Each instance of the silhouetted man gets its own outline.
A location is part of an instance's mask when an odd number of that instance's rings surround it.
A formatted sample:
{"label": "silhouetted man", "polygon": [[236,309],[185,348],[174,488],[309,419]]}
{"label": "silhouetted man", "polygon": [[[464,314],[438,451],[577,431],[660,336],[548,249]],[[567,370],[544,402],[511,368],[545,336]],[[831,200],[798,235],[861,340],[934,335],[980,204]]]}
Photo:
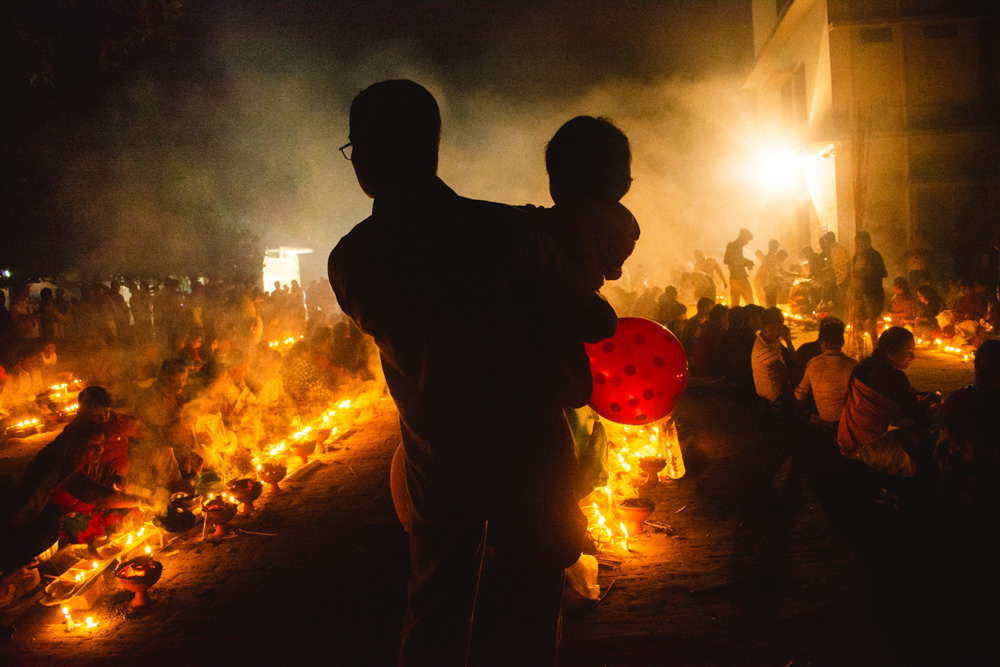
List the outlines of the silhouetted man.
{"label": "silhouetted man", "polygon": [[743,249],[754,237],[748,229],[742,228],[736,240],[727,244],[723,262],[729,267],[730,275],[731,307],[740,306],[740,297],[747,304],[754,304],[753,292],[748,277],[748,271],[754,267],[754,263],[743,256]]}
{"label": "silhouetted man", "polygon": [[[562,377],[558,369],[580,366],[550,362],[541,351],[556,349],[554,341],[579,341],[568,352],[579,360],[584,339],[597,340],[613,333],[614,317],[593,304],[597,296],[573,284],[525,215],[512,207],[461,198],[436,177],[441,120],[436,102],[427,90],[409,80],[379,82],[361,92],[350,105],[350,143],[342,149],[352,162],[360,186],[374,201],[372,215],[343,238],[329,257],[329,278],[341,306],[378,345],[387,384],[398,408],[406,461],[406,485],[411,514],[411,572],[400,656],[401,664],[462,665],[468,660],[471,637],[476,658],[510,664],[553,664],[562,588],[562,570],[577,560],[587,525],[573,497],[574,446],[562,410],[584,382],[589,387],[589,372]],[[492,554],[486,565],[487,592],[475,599],[486,545]],[[476,626],[470,625],[475,604]]]}

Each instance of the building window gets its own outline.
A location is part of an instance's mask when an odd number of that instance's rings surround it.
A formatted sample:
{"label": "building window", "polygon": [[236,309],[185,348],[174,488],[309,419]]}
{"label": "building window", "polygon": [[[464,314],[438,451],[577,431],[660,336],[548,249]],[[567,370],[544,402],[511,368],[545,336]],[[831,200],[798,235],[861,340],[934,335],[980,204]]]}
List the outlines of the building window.
{"label": "building window", "polygon": [[859,33],[860,37],[860,42],[863,44],[892,42],[892,29],[889,27],[881,27],[879,28],[862,28]]}
{"label": "building window", "polygon": [[923,31],[925,39],[945,39],[957,37],[957,25],[953,23],[945,24],[924,24]]}

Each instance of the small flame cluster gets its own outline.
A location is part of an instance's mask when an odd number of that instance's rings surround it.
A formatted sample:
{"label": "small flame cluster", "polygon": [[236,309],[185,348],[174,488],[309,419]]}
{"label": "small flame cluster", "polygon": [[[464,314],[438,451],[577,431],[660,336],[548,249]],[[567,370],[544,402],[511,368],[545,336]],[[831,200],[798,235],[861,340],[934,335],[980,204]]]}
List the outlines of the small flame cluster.
{"label": "small flame cluster", "polygon": [[31,418],[20,421],[15,424],[15,428],[31,428],[39,425],[39,419],[35,418]]}
{"label": "small flame cluster", "polygon": [[[975,351],[968,352],[960,347],[945,344],[942,339],[936,338],[933,342],[933,347],[939,352],[950,354],[961,358],[961,361],[966,362],[975,358]],[[917,346],[923,346],[927,341],[921,338],[917,338]]]}
{"label": "small flame cluster", "polygon": [[331,428],[331,435],[336,434],[338,426],[330,426],[331,421],[335,418],[339,411],[350,409],[352,405],[352,400],[346,399],[338,403],[336,407],[326,411],[311,425],[303,426],[281,441],[264,447],[262,451],[252,459],[259,473],[263,463],[272,462],[273,459],[286,455],[288,448],[287,441],[298,441],[306,439],[315,429]]}
{"label": "small flame cluster", "polygon": [[643,481],[638,463],[639,459],[648,457],[665,458],[664,434],[657,423],[637,427],[625,425],[617,425],[605,422],[609,440],[608,470],[609,480],[607,485],[594,489],[581,503],[581,509],[588,520],[588,533],[600,549],[619,548],[628,551],[629,532],[624,523],[614,519],[617,501],[636,495],[636,490]]}
{"label": "small flame cluster", "polygon": [[272,349],[283,350],[289,348],[299,340],[301,340],[305,337],[301,335],[297,337],[290,336],[282,340],[269,341],[268,346]]}
{"label": "small flame cluster", "polygon": [[[237,504],[238,502],[232,494],[219,494],[218,498],[222,501],[231,504]],[[215,493],[210,493],[209,496],[208,501],[206,501],[206,505],[217,498]]]}

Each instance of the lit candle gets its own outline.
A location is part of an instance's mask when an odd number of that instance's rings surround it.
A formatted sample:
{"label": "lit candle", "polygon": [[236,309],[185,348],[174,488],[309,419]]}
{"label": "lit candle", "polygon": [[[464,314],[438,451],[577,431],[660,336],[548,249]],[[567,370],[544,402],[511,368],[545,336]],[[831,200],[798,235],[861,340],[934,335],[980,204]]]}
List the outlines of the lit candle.
{"label": "lit candle", "polygon": [[66,630],[70,632],[73,628],[73,623],[69,608],[64,606],[62,610],[66,623]]}

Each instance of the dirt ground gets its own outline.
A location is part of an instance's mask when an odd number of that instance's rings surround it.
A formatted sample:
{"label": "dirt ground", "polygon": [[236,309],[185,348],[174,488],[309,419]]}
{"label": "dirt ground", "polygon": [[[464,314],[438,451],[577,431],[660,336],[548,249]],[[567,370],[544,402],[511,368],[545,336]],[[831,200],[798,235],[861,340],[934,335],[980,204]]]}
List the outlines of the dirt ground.
{"label": "dirt ground", "polygon": [[[967,534],[944,522],[914,489],[892,486],[839,458],[828,434],[774,421],[715,386],[691,386],[675,412],[687,471],[683,479],[646,488],[657,505],[644,534],[632,538],[629,551],[609,554],[601,571],[602,599],[593,603],[566,589],[560,662],[564,665],[918,665],[997,664],[995,581],[982,577],[996,557],[988,537],[959,543]],[[128,664],[320,662],[341,665],[393,665],[405,600],[407,540],[394,515],[388,488],[388,469],[398,437],[395,413],[388,401],[384,409],[284,486],[286,493],[262,498],[254,515],[236,521],[237,538],[213,544],[201,540],[198,528],[179,535],[160,553],[165,575],[150,593],[155,602],[142,611],[130,610],[130,596],[111,580],[91,611],[99,627],[67,633],[58,609],[39,605],[37,593],[0,609],[0,623],[13,629],[13,636],[0,642],[0,664],[91,664],[123,659]],[[921,381],[965,385],[971,369],[931,365],[925,354]]]}

